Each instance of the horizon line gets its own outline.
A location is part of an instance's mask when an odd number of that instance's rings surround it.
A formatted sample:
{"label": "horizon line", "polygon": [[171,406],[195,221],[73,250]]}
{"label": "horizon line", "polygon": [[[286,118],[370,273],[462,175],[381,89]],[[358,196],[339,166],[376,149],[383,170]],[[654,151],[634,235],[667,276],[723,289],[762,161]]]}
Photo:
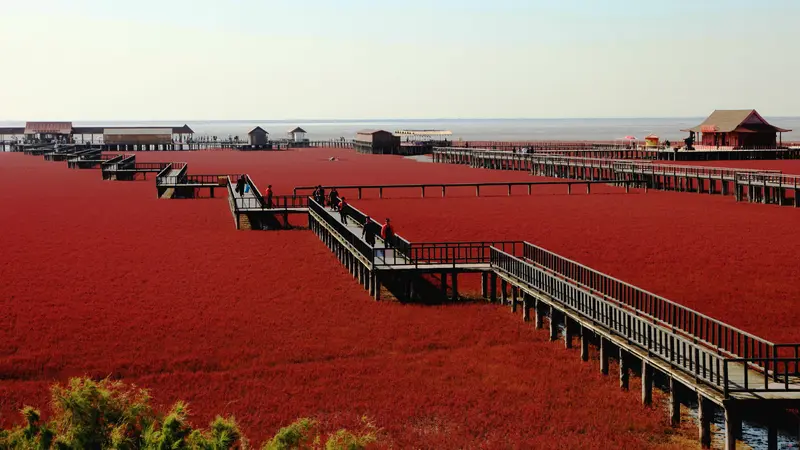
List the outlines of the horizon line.
{"label": "horizon line", "polygon": [[[0,122],[14,122],[18,123],[33,122],[99,122],[103,121],[114,122],[313,122],[366,122],[419,121],[511,121],[538,120],[627,120],[680,119],[696,119],[701,118],[705,116],[663,116],[619,117],[599,117],[488,117],[450,118],[446,117],[436,118],[375,118],[371,119],[363,118],[329,119],[299,119],[295,118],[283,119],[84,119],[62,120],[47,119],[37,120],[0,119]],[[764,117],[800,119],[800,115],[796,116],[790,115],[785,116],[779,115],[767,115]]]}

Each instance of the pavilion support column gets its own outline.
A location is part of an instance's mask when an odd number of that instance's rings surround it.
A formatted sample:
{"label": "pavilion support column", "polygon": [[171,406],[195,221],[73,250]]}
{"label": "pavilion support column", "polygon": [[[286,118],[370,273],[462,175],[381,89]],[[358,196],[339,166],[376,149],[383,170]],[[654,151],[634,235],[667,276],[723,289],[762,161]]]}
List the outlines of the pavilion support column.
{"label": "pavilion support column", "polygon": [[740,413],[736,404],[728,401],[724,406],[724,413],[725,443],[724,448],[727,450],[736,450],[736,441],[740,438],[741,434],[742,423]]}
{"label": "pavilion support column", "polygon": [[484,299],[488,299],[488,288],[489,290],[488,282],[489,274],[486,272],[482,272],[481,275],[481,288],[482,296]]}
{"label": "pavilion support column", "polygon": [[508,285],[507,281],[503,280],[501,280],[501,304],[503,305],[507,304],[507,299],[508,301],[507,294],[507,289]]}
{"label": "pavilion support column", "polygon": [[441,290],[443,297],[447,298],[447,272],[442,272],[441,275]]}

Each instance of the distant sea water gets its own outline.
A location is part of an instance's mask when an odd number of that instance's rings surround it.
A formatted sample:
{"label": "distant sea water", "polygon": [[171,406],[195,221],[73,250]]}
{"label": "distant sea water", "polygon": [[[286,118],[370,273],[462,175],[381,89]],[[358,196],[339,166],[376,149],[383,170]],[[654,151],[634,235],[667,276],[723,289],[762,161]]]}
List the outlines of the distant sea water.
{"label": "distant sea water", "polygon": [[[690,118],[574,119],[481,119],[377,120],[277,120],[161,121],[74,121],[73,126],[178,126],[187,124],[199,135],[220,137],[237,136],[243,139],[252,128],[260,126],[269,132],[273,139],[286,137],[289,130],[299,125],[308,132],[307,137],[312,140],[351,139],[360,129],[384,129],[390,131],[406,129],[439,129],[452,131],[454,140],[487,141],[525,141],[529,140],[606,141],[632,136],[642,139],[647,135],[653,133],[664,139],[676,141],[688,135],[680,130],[697,125],[703,121],[703,117]],[[800,117],[766,117],[768,121],[777,126],[794,130],[783,134],[783,141],[800,141]],[[23,121],[0,121],[0,126],[24,126]]]}

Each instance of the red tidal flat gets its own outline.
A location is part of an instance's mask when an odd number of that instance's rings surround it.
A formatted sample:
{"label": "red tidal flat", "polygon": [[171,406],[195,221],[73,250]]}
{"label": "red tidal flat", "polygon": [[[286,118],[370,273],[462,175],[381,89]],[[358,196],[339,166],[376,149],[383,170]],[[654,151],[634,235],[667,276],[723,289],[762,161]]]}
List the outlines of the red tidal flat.
{"label": "red tidal flat", "polygon": [[[17,422],[16,410],[23,404],[47,406],[47,385],[75,375],[112,376],[150,388],[157,402],[190,401],[197,423],[205,424],[216,414],[235,414],[249,437],[258,443],[299,416],[315,416],[331,427],[352,426],[365,413],[384,429],[385,441],[397,448],[639,448],[668,445],[663,410],[641,408],[637,395],[618,392],[615,379],[602,377],[594,364],[581,364],[576,350],[567,351],[503,308],[482,304],[440,307],[374,303],[311,232],[236,232],[225,200],[156,200],[154,182],[103,182],[98,171],[78,171],[20,154],[0,154],[0,377],[0,423]],[[627,211],[624,202],[651,197],[610,194],[585,197],[548,196],[486,199],[363,201],[367,211],[392,211],[401,232],[413,238],[439,236],[436,226],[443,226],[448,237],[509,234],[506,227],[526,229],[520,237],[563,236],[560,241],[582,249],[584,231],[611,230],[625,221],[602,216],[564,229],[545,224],[548,216],[586,207],[586,202],[603,201],[603,210]],[[527,175],[482,171],[355,154],[348,151],[309,150],[300,152],[262,153],[208,152],[140,155],[139,160],[186,160],[192,173],[250,172],[261,187],[271,182],[279,195],[297,184],[530,179]],[[660,243],[663,230],[641,228],[643,234]],[[462,206],[480,210],[467,225]],[[630,265],[646,266],[634,250]],[[545,198],[561,210],[541,209]],[[341,161],[327,162],[329,155],[338,155]],[[631,248],[618,248],[619,259]],[[606,243],[597,254],[612,248]]]}

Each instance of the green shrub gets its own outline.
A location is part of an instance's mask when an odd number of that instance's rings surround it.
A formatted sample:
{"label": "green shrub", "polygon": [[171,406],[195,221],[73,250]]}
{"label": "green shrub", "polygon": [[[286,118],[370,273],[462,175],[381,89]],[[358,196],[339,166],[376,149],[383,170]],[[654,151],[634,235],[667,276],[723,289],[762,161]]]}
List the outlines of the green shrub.
{"label": "green shrub", "polygon": [[[42,424],[40,411],[27,406],[20,411],[24,421],[22,425],[6,430],[0,430],[0,450],[102,450],[212,450],[249,449],[249,443],[242,434],[234,418],[217,416],[207,430],[193,428],[188,420],[190,413],[186,403],[177,402],[165,416],[159,415],[152,409],[148,392],[138,387],[107,379],[96,381],[86,378],[73,378],[64,386],[56,384],[51,389],[53,416],[51,421]],[[378,429],[366,418],[362,418],[363,428],[356,433],[343,429],[328,436],[323,447],[317,420],[303,418],[282,429],[263,446],[265,450],[363,450],[377,442]]]}
{"label": "green shrub", "polygon": [[362,430],[358,433],[354,433],[345,429],[341,429],[330,435],[325,444],[325,450],[365,450],[372,444],[377,443],[377,435],[379,430],[376,427],[367,417],[362,417]]}
{"label": "green shrub", "polygon": [[317,422],[311,419],[305,418],[301,418],[290,425],[286,427],[281,428],[275,436],[263,446],[263,450],[298,450],[311,449],[318,442]]}

